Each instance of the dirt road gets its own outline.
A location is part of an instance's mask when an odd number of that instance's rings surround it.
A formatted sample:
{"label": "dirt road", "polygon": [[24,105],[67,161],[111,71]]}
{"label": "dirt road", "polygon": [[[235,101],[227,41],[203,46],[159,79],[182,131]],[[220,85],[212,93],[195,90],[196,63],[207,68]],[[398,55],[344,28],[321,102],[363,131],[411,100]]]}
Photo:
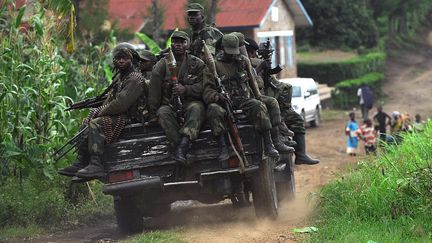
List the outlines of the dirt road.
{"label": "dirt road", "polygon": [[[291,233],[294,227],[309,226],[307,220],[313,207],[313,194],[337,174],[343,173],[348,165],[352,165],[363,156],[363,152],[357,157],[350,157],[344,154],[345,144],[345,137],[342,132],[346,121],[346,112],[330,110],[324,112],[323,122],[319,128],[311,128],[307,130],[307,144],[309,153],[321,160],[321,164],[314,166],[300,166],[296,167],[297,198],[292,202],[282,206],[279,219],[273,222],[267,221],[256,221],[252,207],[235,211],[229,203],[208,206],[186,205],[177,207],[168,215],[156,220],[147,221],[147,230],[157,229],[161,230],[181,227],[181,238],[188,242],[290,242],[300,240],[301,236]],[[391,56],[388,62],[384,87],[385,101],[384,110],[390,113],[395,110],[412,114],[420,113],[423,118],[432,116],[432,50],[432,33],[430,47],[425,46],[409,52],[400,52]],[[46,242],[93,242],[103,239],[117,240],[129,238],[127,236],[119,234],[113,220],[102,222],[96,226],[53,236],[47,236],[35,241]]]}

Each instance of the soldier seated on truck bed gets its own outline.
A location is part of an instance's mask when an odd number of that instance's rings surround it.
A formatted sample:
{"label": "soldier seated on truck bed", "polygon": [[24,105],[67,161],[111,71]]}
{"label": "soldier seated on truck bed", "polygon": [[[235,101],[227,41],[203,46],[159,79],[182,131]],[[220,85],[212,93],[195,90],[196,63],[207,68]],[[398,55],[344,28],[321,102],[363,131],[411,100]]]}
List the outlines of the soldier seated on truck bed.
{"label": "soldier seated on truck bed", "polygon": [[[256,131],[262,134],[264,141],[264,153],[271,157],[278,157],[279,153],[275,148],[272,141],[270,131],[272,128],[272,123],[266,106],[261,100],[261,96],[253,86],[256,81],[253,78],[251,71],[252,69],[249,61],[246,56],[239,55],[239,40],[234,34],[226,34],[222,40],[222,52],[216,56],[216,70],[220,78],[231,99],[234,109],[242,109],[246,114],[251,123],[253,124]],[[208,105],[207,116],[208,122],[215,136],[222,140],[225,135],[227,130],[225,121],[226,111],[220,105],[227,101],[225,97],[218,92],[213,79],[204,81],[204,91],[203,96],[204,100]]]}
{"label": "soldier seated on truck bed", "polygon": [[205,108],[202,101],[203,79],[209,78],[203,73],[209,73],[205,71],[206,67],[203,61],[196,57],[187,53],[190,42],[189,37],[184,31],[175,31],[172,36],[172,42],[171,47],[172,53],[161,59],[155,66],[152,73],[149,88],[149,94],[148,101],[151,112],[156,113],[160,124],[166,135],[171,147],[175,147],[174,159],[183,164],[187,164],[186,155],[188,151],[190,143],[197,138],[201,127],[205,118]]}
{"label": "soldier seated on truck bed", "polygon": [[145,105],[144,80],[141,73],[135,70],[134,63],[138,62],[138,55],[131,44],[125,43],[121,43],[113,49],[113,61],[115,68],[120,72],[112,82],[116,82],[102,106],[93,111],[92,118],[88,123],[88,133],[78,146],[78,161],[70,166],[60,170],[59,173],[66,176],[76,176],[87,180],[99,178],[105,176],[105,172],[100,157],[103,154],[105,145],[114,142],[118,137],[126,124],[131,121],[141,121],[142,111]]}

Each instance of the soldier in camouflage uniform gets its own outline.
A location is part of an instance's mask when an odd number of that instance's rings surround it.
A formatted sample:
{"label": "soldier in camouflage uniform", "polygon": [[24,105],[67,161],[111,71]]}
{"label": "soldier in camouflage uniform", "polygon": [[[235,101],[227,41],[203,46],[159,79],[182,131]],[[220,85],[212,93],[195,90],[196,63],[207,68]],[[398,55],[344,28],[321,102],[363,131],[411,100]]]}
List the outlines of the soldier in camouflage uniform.
{"label": "soldier in camouflage uniform", "polygon": [[[203,81],[208,78],[209,73],[203,61],[198,58],[187,53],[187,49],[190,41],[187,33],[180,31],[173,32],[171,48],[177,63],[177,74],[178,85],[174,88],[171,81],[171,73],[168,68],[168,61],[166,57],[161,59],[155,66],[152,73],[149,89],[149,107],[152,112],[156,112],[159,122],[172,146],[176,147],[174,155],[174,159],[182,163],[186,164],[186,154],[189,148],[190,142],[196,139],[198,135],[205,118],[205,109],[202,101]],[[180,124],[179,117],[177,117],[172,104],[174,97],[178,95],[181,97],[183,108],[183,124]]]}
{"label": "soldier in camouflage uniform", "polygon": [[153,67],[156,63],[157,61],[157,57],[150,51],[143,49],[137,49],[137,52],[139,56],[140,60],[139,64],[139,68],[146,82],[150,80]]}
{"label": "soldier in camouflage uniform", "polygon": [[[269,156],[278,158],[279,154],[275,148],[272,141],[270,131],[272,127],[272,123],[269,117],[267,107],[260,101],[261,97],[252,74],[252,68],[248,59],[239,53],[239,40],[233,33],[223,36],[222,43],[223,52],[216,57],[216,70],[224,86],[230,95],[234,109],[242,109],[246,114],[249,119],[254,126],[256,131],[262,134],[264,141],[264,153]],[[209,124],[215,136],[219,136],[227,131],[225,119],[226,112],[219,104],[226,102],[224,96],[217,92],[214,80],[208,80],[204,84],[203,100],[208,104],[207,116]]]}
{"label": "soldier in camouflage uniform", "polygon": [[[273,142],[276,149],[280,152],[291,152],[294,150],[287,146],[282,140],[280,134],[279,128],[282,124],[281,115],[281,110],[278,101],[274,97],[266,95],[261,95],[261,101],[266,105],[270,119],[272,123],[272,127],[271,132]],[[243,34],[239,32],[232,32],[239,40],[239,50],[241,55],[248,57],[247,50],[245,46],[245,38]],[[262,78],[258,75],[256,73],[254,69],[252,69],[252,73],[257,84],[259,88],[263,83]]]}
{"label": "soldier in camouflage uniform", "polygon": [[[313,165],[319,163],[319,160],[310,158],[306,153],[305,148],[305,124],[303,119],[300,114],[295,112],[291,105],[292,93],[292,86],[287,83],[281,82],[274,77],[275,76],[270,76],[269,81],[273,85],[265,85],[263,81],[263,87],[260,87],[266,95],[276,98],[279,104],[281,110],[281,114],[283,118],[289,129],[295,133],[293,138],[297,145],[294,145],[296,158],[295,161],[296,164],[302,164]],[[271,65],[271,60],[264,60],[257,58],[251,58],[251,61],[255,67],[262,65]],[[263,49],[265,44],[261,42],[257,49]],[[259,75],[263,75],[262,71]]]}
{"label": "soldier in camouflage uniform", "polygon": [[104,168],[99,157],[103,154],[105,145],[114,142],[118,137],[126,124],[130,121],[141,121],[141,117],[145,103],[144,85],[144,80],[140,72],[136,72],[133,64],[136,60],[137,54],[131,45],[126,43],[121,43],[113,49],[113,60],[115,68],[120,72],[113,81],[115,84],[110,92],[108,97],[104,102],[102,106],[91,111],[91,119],[87,122],[88,128],[88,134],[83,140],[79,146],[78,157],[78,162],[70,166],[59,171],[60,174],[71,176],[75,175],[80,178],[89,179],[102,178],[105,174]]}
{"label": "soldier in camouflage uniform", "polygon": [[215,54],[215,42],[223,36],[222,32],[216,28],[212,26],[206,25],[205,21],[204,10],[203,6],[198,3],[192,3],[187,6],[187,18],[188,22],[191,27],[189,34],[191,40],[191,44],[189,48],[190,53],[195,56],[202,58],[203,53],[202,48],[202,41],[203,39],[214,56]]}

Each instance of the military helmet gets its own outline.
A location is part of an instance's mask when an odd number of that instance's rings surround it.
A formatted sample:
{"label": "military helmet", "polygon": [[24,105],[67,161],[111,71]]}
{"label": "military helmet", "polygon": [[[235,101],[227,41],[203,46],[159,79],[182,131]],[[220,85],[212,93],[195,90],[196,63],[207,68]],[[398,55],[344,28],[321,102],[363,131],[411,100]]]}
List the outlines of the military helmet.
{"label": "military helmet", "polygon": [[150,61],[155,62],[157,61],[157,58],[151,51],[143,49],[138,49],[136,50],[140,58],[141,59],[146,61]]}
{"label": "military helmet", "polygon": [[115,48],[113,50],[113,57],[121,53],[123,53],[129,56],[130,56],[131,59],[135,59],[135,60],[139,59],[139,56],[137,52],[136,51],[136,47],[131,44],[126,42],[122,42],[118,44],[117,44]]}

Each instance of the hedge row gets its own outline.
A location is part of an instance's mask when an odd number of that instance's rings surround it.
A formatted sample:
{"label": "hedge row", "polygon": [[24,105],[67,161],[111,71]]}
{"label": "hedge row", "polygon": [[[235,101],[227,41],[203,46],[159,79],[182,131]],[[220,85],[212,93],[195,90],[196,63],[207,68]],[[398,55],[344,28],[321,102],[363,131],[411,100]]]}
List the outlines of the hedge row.
{"label": "hedge row", "polygon": [[386,53],[376,52],[360,56],[344,61],[339,62],[317,63],[298,63],[298,73],[299,77],[309,77],[314,78],[316,82],[328,84],[329,86],[333,86],[339,82],[344,80],[353,79],[360,77],[372,72],[383,72],[385,67]]}
{"label": "hedge row", "polygon": [[335,107],[345,109],[350,109],[354,106],[358,106],[359,99],[357,96],[357,91],[359,87],[363,84],[370,86],[374,93],[375,97],[378,97],[381,93],[381,83],[384,78],[384,73],[375,72],[374,73],[370,73],[361,77],[357,79],[346,80],[338,83],[335,88],[332,92],[332,99]]}

